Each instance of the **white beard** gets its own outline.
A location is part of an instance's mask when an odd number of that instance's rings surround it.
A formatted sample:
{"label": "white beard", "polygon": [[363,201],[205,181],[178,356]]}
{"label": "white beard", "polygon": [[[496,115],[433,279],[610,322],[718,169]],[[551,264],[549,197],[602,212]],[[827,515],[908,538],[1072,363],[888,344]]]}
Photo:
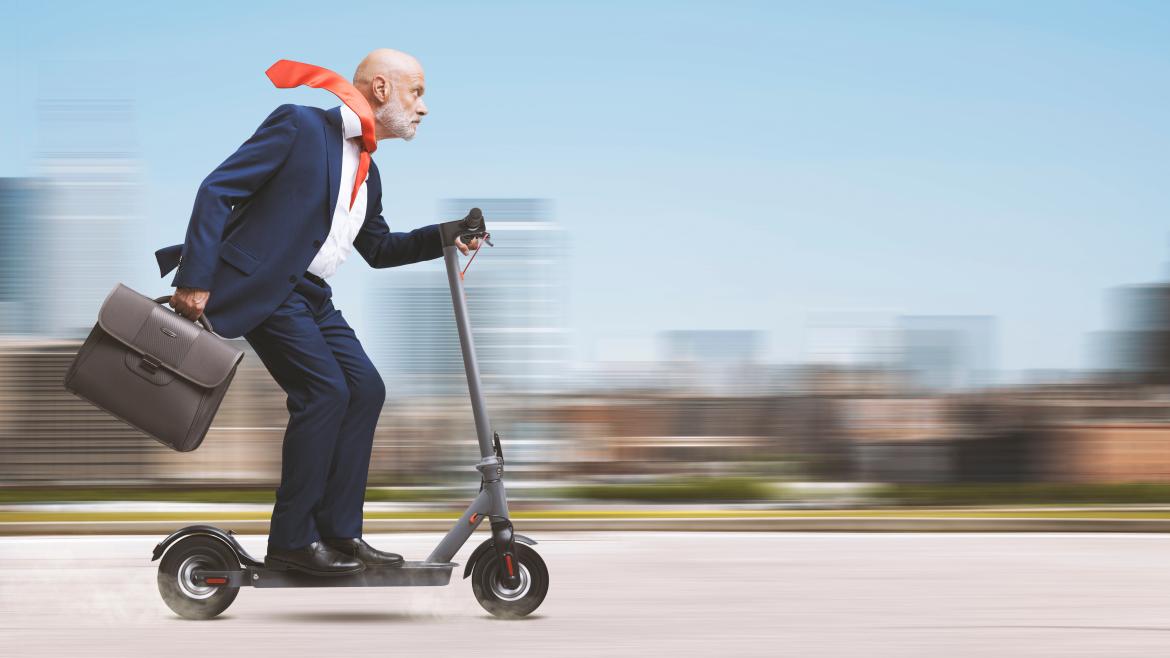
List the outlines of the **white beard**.
{"label": "white beard", "polygon": [[395,136],[401,138],[406,141],[410,141],[415,135],[417,126],[398,103],[391,101],[384,104],[376,110],[375,115],[376,120]]}

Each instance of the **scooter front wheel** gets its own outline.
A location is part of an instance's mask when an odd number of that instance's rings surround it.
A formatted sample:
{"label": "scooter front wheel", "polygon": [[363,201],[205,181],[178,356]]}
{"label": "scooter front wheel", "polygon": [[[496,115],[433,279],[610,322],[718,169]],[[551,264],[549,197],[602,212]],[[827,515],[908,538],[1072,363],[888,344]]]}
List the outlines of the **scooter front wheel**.
{"label": "scooter front wheel", "polygon": [[501,580],[498,555],[493,551],[487,551],[475,562],[472,574],[472,586],[474,594],[483,608],[493,615],[502,618],[517,618],[529,615],[541,605],[547,593],[549,582],[548,570],[543,560],[535,550],[524,544],[516,543],[514,549],[520,573],[520,584],[514,588],[508,588]]}
{"label": "scooter front wheel", "polygon": [[209,585],[201,582],[194,575],[195,570],[224,571],[238,569],[240,565],[238,557],[233,550],[217,539],[204,535],[192,535],[182,539],[170,547],[160,562],[157,579],[159,591],[165,603],[176,613],[184,618],[201,620],[215,617],[228,608],[237,596],[239,587]]}

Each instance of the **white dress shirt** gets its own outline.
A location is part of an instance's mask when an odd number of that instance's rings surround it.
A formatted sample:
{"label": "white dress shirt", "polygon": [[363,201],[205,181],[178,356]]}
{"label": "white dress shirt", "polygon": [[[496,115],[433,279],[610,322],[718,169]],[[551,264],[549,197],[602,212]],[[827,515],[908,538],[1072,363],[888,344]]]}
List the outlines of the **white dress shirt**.
{"label": "white dress shirt", "polygon": [[342,144],[340,186],[330,231],[318,253],[308,267],[308,271],[324,279],[333,275],[352,251],[353,242],[364,223],[367,205],[367,185],[363,180],[351,209],[349,205],[360,157],[361,125],[359,118],[349,107],[343,104],[340,108],[342,123]]}

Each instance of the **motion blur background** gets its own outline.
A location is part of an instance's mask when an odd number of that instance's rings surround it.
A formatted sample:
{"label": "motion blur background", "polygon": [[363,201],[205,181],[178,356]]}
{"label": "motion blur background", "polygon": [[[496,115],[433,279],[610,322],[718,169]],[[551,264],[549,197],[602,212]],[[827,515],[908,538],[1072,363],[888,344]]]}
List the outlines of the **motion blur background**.
{"label": "motion blur background", "polygon": [[[279,57],[311,62],[348,74],[367,51],[386,45],[416,54],[426,68],[429,114],[413,143],[385,142],[377,153],[391,230],[407,230],[483,208],[495,241],[467,273],[471,314],[493,422],[503,438],[518,505],[600,500],[802,506],[1048,502],[1170,502],[1170,302],[1167,176],[1170,6],[1160,2],[448,3],[349,2],[322,23],[319,3],[77,3],[14,1],[0,7],[0,55],[6,66],[0,157],[0,503],[106,499],[261,502],[272,499],[286,414],[283,395],[241,338],[246,357],[205,443],[196,453],[176,455],[61,389],[61,379],[106,294],[120,281],[150,296],[171,291],[154,266],[153,250],[182,241],[197,184],[281,102],[336,106],[325,91],[273,89],[262,72]],[[371,501],[414,503],[463,498],[474,483],[475,440],[448,290],[438,262],[376,272],[352,260],[331,280],[336,298],[389,387],[371,466]]]}

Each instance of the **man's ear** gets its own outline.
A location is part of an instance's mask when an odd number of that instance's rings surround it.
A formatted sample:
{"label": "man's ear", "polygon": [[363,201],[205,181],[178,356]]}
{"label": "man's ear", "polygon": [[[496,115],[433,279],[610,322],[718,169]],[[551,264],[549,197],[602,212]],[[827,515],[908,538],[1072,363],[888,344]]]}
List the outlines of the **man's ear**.
{"label": "man's ear", "polygon": [[392,92],[392,84],[385,76],[377,75],[372,79],[372,90],[375,97],[381,104],[387,102]]}

